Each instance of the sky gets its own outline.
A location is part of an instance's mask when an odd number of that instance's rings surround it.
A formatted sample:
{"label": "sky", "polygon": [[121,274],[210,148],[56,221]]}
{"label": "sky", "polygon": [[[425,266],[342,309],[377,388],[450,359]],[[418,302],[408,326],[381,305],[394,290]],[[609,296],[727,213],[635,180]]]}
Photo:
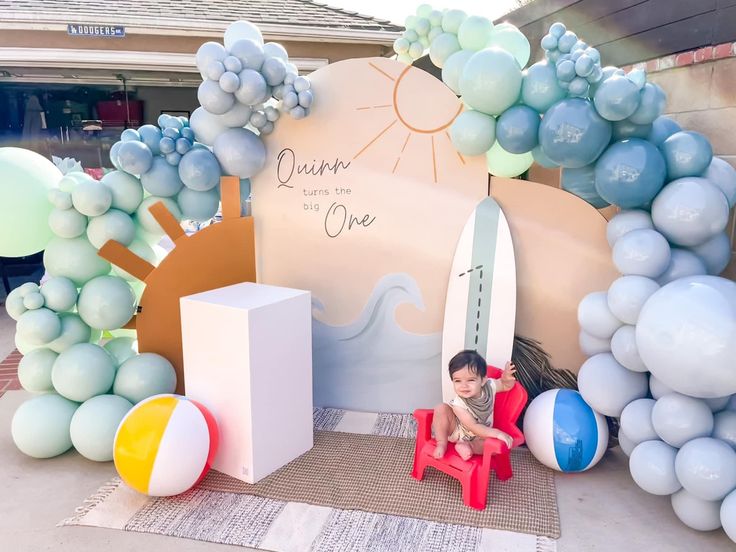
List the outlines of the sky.
{"label": "sky", "polygon": [[427,3],[435,9],[441,10],[446,8],[461,9],[469,15],[485,16],[492,20],[497,18],[514,9],[517,4],[516,0],[446,0],[437,2],[417,0],[318,0],[332,6],[350,10],[374,17],[388,19],[395,23],[403,25],[406,16],[414,14],[417,7],[423,3]]}

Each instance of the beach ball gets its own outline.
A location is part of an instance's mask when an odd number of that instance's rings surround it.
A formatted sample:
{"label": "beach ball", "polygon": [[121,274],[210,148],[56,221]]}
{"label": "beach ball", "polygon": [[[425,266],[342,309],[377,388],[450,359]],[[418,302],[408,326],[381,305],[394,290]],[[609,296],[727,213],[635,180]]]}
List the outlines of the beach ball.
{"label": "beach ball", "polygon": [[530,403],[524,417],[524,432],[527,445],[534,456],[543,464],[555,470],[565,472],[577,472],[584,471],[594,466],[601,458],[607,447],[609,432],[605,419],[588,405],[577,391],[566,389],[552,389],[541,394]]}
{"label": "beach ball", "polygon": [[113,453],[114,464],[120,476],[126,484],[141,493],[151,496],[172,496],[185,492],[201,480],[209,470],[216,454],[219,437],[216,421],[211,412],[201,404],[182,396],[167,394],[151,397],[134,406],[121,421],[114,438]]}

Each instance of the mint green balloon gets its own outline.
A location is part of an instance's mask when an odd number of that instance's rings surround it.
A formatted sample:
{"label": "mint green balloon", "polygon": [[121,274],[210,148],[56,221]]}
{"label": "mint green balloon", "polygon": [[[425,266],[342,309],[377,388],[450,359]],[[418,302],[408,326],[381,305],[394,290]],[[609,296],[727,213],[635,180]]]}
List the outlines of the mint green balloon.
{"label": "mint green balloon", "polygon": [[135,225],[130,215],[120,210],[115,209],[111,209],[102,215],[92,218],[89,222],[87,229],[87,237],[91,244],[99,249],[109,240],[114,240],[126,246],[130,244],[135,237]]}
{"label": "mint green balloon", "polygon": [[522,80],[522,72],[516,60],[510,53],[495,47],[491,47],[476,53],[466,62],[459,80],[459,87],[463,102],[477,110],[490,115],[497,116],[516,103],[520,95]]}
{"label": "mint green balloon", "polygon": [[63,175],[56,166],[44,157],[34,152],[19,148],[5,147],[0,149],[0,256],[9,257],[18,257],[34,254],[44,249],[53,236],[48,224],[48,218],[53,206],[47,198],[49,190],[57,186]]}
{"label": "mint green balloon", "polygon": [[57,456],[69,450],[72,446],[70,431],[70,426],[73,415],[79,405],[59,395],[50,393],[35,397],[25,402],[16,410],[11,423],[11,432],[14,443],[20,451],[29,456],[41,459]]}
{"label": "mint green balloon", "polygon": [[460,94],[459,82],[463,70],[468,60],[473,56],[475,52],[468,50],[461,50],[454,53],[447,58],[443,66],[441,75],[444,83],[456,94]]}
{"label": "mint green balloon", "polygon": [[120,423],[129,410],[133,407],[132,403],[122,397],[106,394],[91,398],[78,407],[71,420],[70,433],[72,444],[81,455],[90,460],[101,462],[111,461],[113,457],[113,448],[114,438]]}
{"label": "mint green balloon", "polygon": [[14,341],[16,348],[22,355],[26,355],[31,351],[41,347],[40,345],[32,345],[26,342],[23,337],[20,333],[16,332],[14,337]]}
{"label": "mint green balloon", "polygon": [[[158,264],[158,259],[155,252],[149,244],[137,237],[128,247],[128,249],[154,266]],[[137,281],[137,278],[121,268],[114,265],[112,267],[112,273],[117,276],[129,281]]]}
{"label": "mint green balloon", "polygon": [[431,14],[433,10],[430,4],[422,4],[417,7],[416,11],[416,15],[421,18],[428,18],[430,14]]}
{"label": "mint green balloon", "polygon": [[451,9],[444,12],[441,25],[444,32],[457,34],[463,21],[467,18],[467,14],[463,11],[458,9]]}
{"label": "mint green balloon", "polygon": [[44,253],[44,264],[48,273],[54,276],[61,276],[66,277],[73,281],[76,286],[80,287],[93,278],[110,272],[111,264],[98,256],[97,251],[91,243],[85,238],[66,239],[57,237],[50,241]]}
{"label": "mint green balloon", "polygon": [[487,18],[479,16],[468,16],[460,25],[458,31],[458,37],[459,43],[462,48],[477,51],[481,50],[486,47],[491,35],[493,25]]}
{"label": "mint green balloon", "polygon": [[533,157],[531,152],[527,152],[522,154],[513,154],[506,151],[496,142],[487,154],[487,161],[489,172],[492,176],[505,177],[516,177],[528,170],[533,162]]}
{"label": "mint green balloon", "polygon": [[38,309],[44,306],[44,297],[38,292],[34,292],[27,295],[23,298],[23,303],[25,308],[29,310],[33,310]]}
{"label": "mint green balloon", "polygon": [[97,277],[87,282],[82,288],[79,294],[77,305],[78,312],[83,321],[92,328],[103,330],[118,329],[125,325],[133,316],[136,306],[136,298],[129,284],[123,279],[116,276],[106,276]]}
{"label": "mint green balloon", "polygon": [[116,362],[117,367],[123,363],[138,354],[138,344],[136,339],[131,337],[116,337],[107,342],[104,347],[112,356]]}
{"label": "mint green balloon", "polygon": [[206,191],[199,191],[193,190],[184,186],[177,196],[177,202],[184,219],[199,221],[206,221],[214,217],[217,212],[220,202],[220,196],[217,188]]}
{"label": "mint green balloon", "polygon": [[458,40],[456,35],[451,33],[442,33],[432,40],[430,46],[429,55],[432,62],[437,67],[442,68],[447,59],[453,54],[461,50]]}
{"label": "mint green balloon", "polygon": [[57,236],[63,238],[72,239],[83,235],[87,228],[88,218],[73,208],[62,210],[57,208],[52,210],[48,219],[48,224],[53,233]]}
{"label": "mint green balloon", "polygon": [[62,210],[70,209],[73,205],[70,193],[57,188],[53,188],[48,191],[47,197],[50,203],[56,208]]}
{"label": "mint green balloon", "polygon": [[92,340],[92,331],[90,327],[82,321],[78,314],[74,313],[63,313],[59,315],[61,326],[61,333],[59,337],[47,345],[48,348],[58,353],[60,353],[79,343],[86,343]]}
{"label": "mint green balloon", "polygon": [[95,396],[107,393],[112,386],[115,378],[115,368],[112,356],[100,346],[89,343],[80,343],[71,346],[59,355],[52,368],[52,383],[59,394],[71,400],[78,402],[83,402]]}
{"label": "mint green balloon", "polygon": [[486,153],[491,147],[495,140],[496,119],[479,111],[470,111],[465,111],[458,116],[450,127],[449,132],[451,140],[456,149],[462,154],[467,155],[480,155]]}
{"label": "mint green balloon", "polygon": [[25,390],[36,393],[42,393],[54,391],[51,376],[52,367],[59,354],[47,348],[39,348],[31,351],[22,357],[18,367],[18,377],[21,385]]}
{"label": "mint green balloon", "polygon": [[59,337],[61,333],[61,323],[58,315],[54,312],[45,308],[40,308],[33,310],[28,310],[20,316],[17,323],[16,330],[23,340],[29,344],[39,346],[49,343]]}
{"label": "mint green balloon", "polygon": [[24,298],[19,288],[14,288],[8,295],[5,300],[5,307],[8,314],[11,318],[17,321],[23,313],[24,313],[28,310],[24,304]]}
{"label": "mint green balloon", "polygon": [[136,212],[136,218],[143,230],[153,235],[160,236],[164,234],[163,230],[150,212],[148,208],[159,202],[163,202],[166,207],[174,216],[178,220],[182,220],[182,214],[176,202],[171,198],[166,198],[154,196],[149,196],[142,201]]}
{"label": "mint green balloon", "polygon": [[176,375],[173,367],[167,359],[155,353],[143,353],[125,361],[118,369],[113,388],[114,393],[127,399],[135,404],[146,398],[158,394],[173,393],[176,387]]}
{"label": "mint green balloon", "polygon": [[42,284],[40,288],[40,293],[44,299],[46,307],[57,312],[62,312],[69,311],[76,305],[78,293],[75,284],[69,279],[65,277],[52,277]]}
{"label": "mint green balloon", "polygon": [[75,209],[84,215],[89,216],[98,216],[103,214],[110,208],[112,201],[112,193],[110,189],[100,182],[93,179],[89,179],[78,183],[71,192],[72,196],[73,205]]}
{"label": "mint green balloon", "polygon": [[486,47],[498,47],[512,54],[521,68],[525,67],[530,58],[531,50],[528,39],[516,28],[512,26],[502,27],[494,27]]}
{"label": "mint green balloon", "polygon": [[116,170],[105,175],[100,182],[110,189],[112,196],[111,208],[120,210],[131,215],[136,211],[144,197],[144,193],[142,185],[139,179],[122,171]]}

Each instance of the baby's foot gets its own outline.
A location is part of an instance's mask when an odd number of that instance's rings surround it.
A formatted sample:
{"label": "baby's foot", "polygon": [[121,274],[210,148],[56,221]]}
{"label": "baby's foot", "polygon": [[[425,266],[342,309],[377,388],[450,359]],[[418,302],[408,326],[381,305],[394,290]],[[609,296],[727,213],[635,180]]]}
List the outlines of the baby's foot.
{"label": "baby's foot", "polygon": [[444,455],[446,451],[447,447],[447,442],[437,442],[435,449],[433,453],[433,457],[436,459],[441,459]]}
{"label": "baby's foot", "polygon": [[470,444],[466,442],[459,442],[455,445],[455,449],[460,457],[464,460],[470,459],[473,454],[473,452]]}

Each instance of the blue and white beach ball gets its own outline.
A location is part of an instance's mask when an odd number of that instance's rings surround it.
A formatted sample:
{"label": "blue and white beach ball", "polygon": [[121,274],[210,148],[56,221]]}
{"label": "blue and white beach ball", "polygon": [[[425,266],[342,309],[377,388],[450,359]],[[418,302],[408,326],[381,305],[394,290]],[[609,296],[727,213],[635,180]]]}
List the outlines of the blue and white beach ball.
{"label": "blue and white beach ball", "polygon": [[542,393],[531,402],[525,414],[523,427],[527,445],[532,454],[543,464],[555,470],[566,472],[577,472],[584,471],[594,466],[601,458],[606,450],[609,434],[605,418],[590,407],[583,399],[579,392],[567,389],[553,389]]}

